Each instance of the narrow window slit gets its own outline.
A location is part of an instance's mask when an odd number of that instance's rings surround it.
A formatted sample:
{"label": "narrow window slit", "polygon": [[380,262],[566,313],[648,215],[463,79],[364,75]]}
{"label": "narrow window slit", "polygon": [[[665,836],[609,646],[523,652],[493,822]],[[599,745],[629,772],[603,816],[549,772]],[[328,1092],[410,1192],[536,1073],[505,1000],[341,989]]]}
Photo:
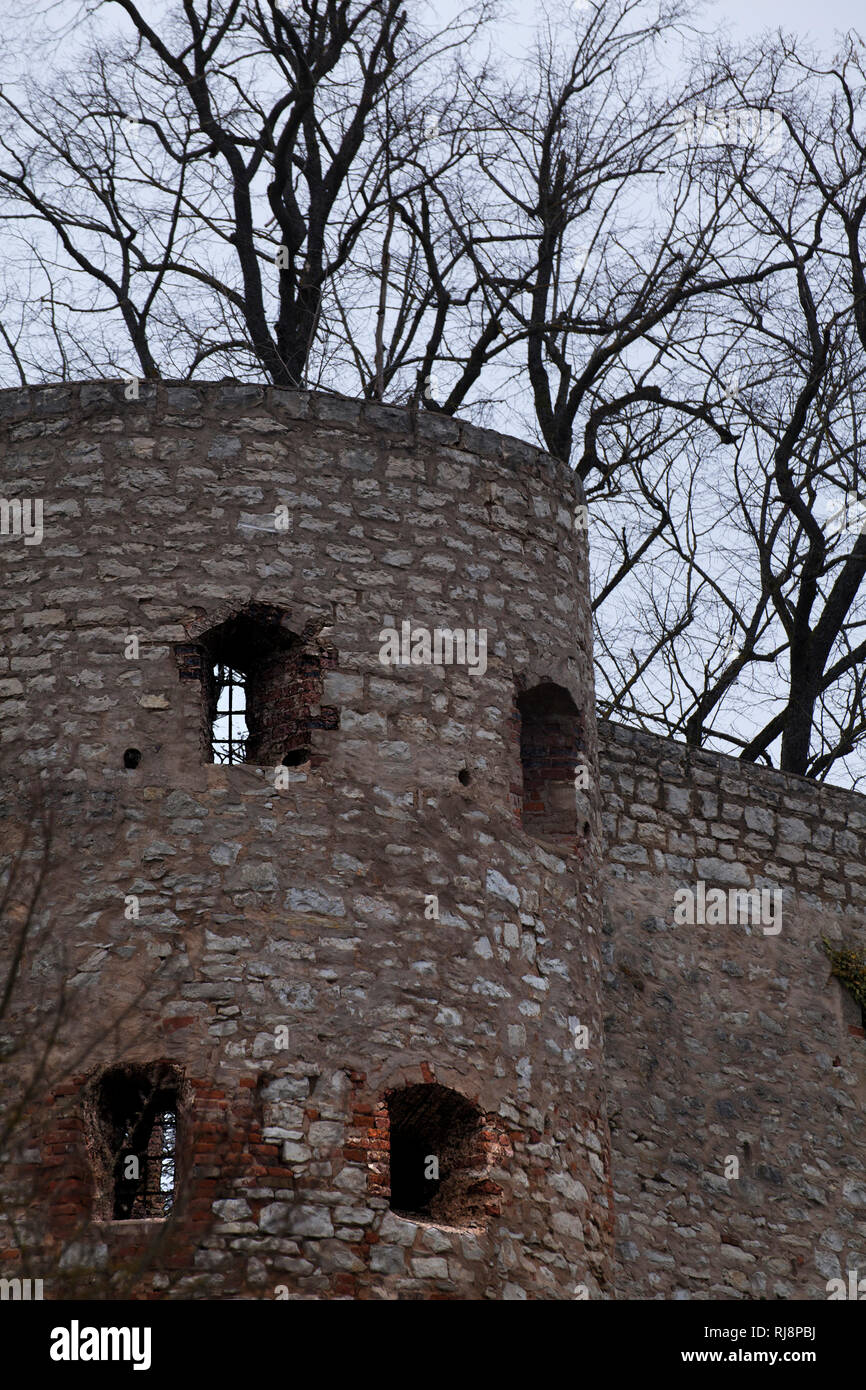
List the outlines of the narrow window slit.
{"label": "narrow window slit", "polygon": [[213,669],[213,677],[217,693],[216,707],[212,737],[213,761],[217,763],[234,764],[245,761],[248,732],[246,720],[246,690],[243,674],[219,662]]}
{"label": "narrow window slit", "polygon": [[[524,830],[534,838],[551,841],[567,851],[574,851],[578,842],[578,800],[576,782],[576,768],[583,749],[582,723],[578,709],[567,690],[553,683],[542,683],[520,694],[517,700],[521,778],[519,790],[519,815]],[[588,833],[588,822],[583,822],[583,835]]]}

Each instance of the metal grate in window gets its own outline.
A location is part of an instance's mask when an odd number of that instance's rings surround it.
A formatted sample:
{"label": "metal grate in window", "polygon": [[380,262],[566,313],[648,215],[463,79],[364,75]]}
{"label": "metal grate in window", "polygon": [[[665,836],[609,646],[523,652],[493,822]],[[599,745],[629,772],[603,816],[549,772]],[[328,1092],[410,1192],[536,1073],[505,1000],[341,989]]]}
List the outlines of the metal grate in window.
{"label": "metal grate in window", "polygon": [[214,668],[214,677],[217,693],[217,702],[212,735],[213,759],[215,763],[232,764],[245,762],[247,738],[245,676],[234,668],[219,663]]}
{"label": "metal grate in window", "polygon": [[175,1188],[176,1110],[167,1100],[163,1099],[155,1113],[148,1107],[142,1117],[127,1121],[124,1143],[117,1161],[113,1219],[149,1219],[166,1217],[172,1209]]}

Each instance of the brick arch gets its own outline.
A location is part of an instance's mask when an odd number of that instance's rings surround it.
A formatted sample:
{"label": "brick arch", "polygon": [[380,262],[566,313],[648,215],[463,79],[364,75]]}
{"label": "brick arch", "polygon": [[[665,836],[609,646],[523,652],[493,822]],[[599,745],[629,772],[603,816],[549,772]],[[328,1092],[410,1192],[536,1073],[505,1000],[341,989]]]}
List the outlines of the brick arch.
{"label": "brick arch", "polygon": [[[500,1215],[503,1189],[489,1177],[490,1169],[512,1154],[511,1141],[498,1115],[485,1112],[474,1098],[435,1080],[429,1067],[404,1069],[404,1075],[361,1109],[360,1097],[356,1103],[352,1130],[347,1139],[346,1156],[366,1166],[368,1196],[388,1200],[390,1208],[397,1216],[445,1227],[481,1229],[491,1217]],[[415,1185],[416,1209],[406,1206],[407,1190],[405,1170],[395,1179],[393,1163],[412,1164],[420,1158],[436,1157],[439,1168],[439,1181]],[[394,1149],[394,1134],[400,1133],[399,1145]],[[408,1172],[409,1185],[419,1175]]]}

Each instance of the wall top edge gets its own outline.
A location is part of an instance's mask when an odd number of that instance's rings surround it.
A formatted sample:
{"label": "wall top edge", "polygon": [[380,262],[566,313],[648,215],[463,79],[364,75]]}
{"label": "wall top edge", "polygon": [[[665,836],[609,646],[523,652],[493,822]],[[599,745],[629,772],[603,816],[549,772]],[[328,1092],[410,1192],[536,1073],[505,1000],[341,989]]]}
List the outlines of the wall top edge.
{"label": "wall top edge", "polygon": [[128,400],[124,394],[132,377],[113,380],[103,379],[0,389],[0,430],[5,430],[27,419],[56,416],[72,410],[83,418],[121,409],[132,411],[151,410],[169,417],[213,411],[261,410],[277,418],[393,435],[410,444],[427,443],[495,461],[518,472],[535,468],[560,482],[568,480],[580,502],[585,498],[580,477],[567,465],[531,443],[446,415],[410,405],[395,405],[320,391],[288,389],[264,384],[229,382],[138,381],[138,397]]}
{"label": "wall top edge", "polygon": [[744,761],[730,755],[712,750],[691,748],[678,741],[598,717],[597,722],[599,743],[605,747],[620,745],[645,750],[650,755],[654,771],[663,760],[673,760],[681,765],[680,772],[687,776],[689,767],[711,769],[721,774],[727,773],[742,781],[744,792],[749,784],[801,796],[808,792],[817,806],[830,802],[855,808],[866,813],[866,794],[826,782],[819,782],[804,776]]}

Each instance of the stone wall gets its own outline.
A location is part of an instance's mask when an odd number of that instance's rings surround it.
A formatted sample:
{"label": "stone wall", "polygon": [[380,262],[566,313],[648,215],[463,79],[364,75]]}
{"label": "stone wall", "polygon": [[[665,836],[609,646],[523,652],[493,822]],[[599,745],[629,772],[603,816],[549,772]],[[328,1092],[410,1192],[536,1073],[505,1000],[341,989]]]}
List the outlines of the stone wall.
{"label": "stone wall", "polygon": [[[585,540],[572,524],[583,494],[574,476],[534,448],[447,418],[327,396],[241,386],[146,386],[130,401],[121,383],[0,392],[3,497],[45,499],[42,543],[0,539],[4,600],[0,621],[0,722],[4,755],[0,839],[6,867],[23,844],[25,875],[13,894],[9,921],[25,920],[27,874],[38,880],[43,827],[49,853],[9,1027],[12,1062],[0,1069],[7,1100],[46,1045],[45,1072],[15,1137],[20,1227],[0,1256],[6,1274],[23,1255],[54,1297],[67,1276],[78,1292],[116,1287],[121,1271],[137,1296],[367,1298],[566,1298],[609,1291],[611,1233],[609,1147],[602,1088],[597,804],[589,796],[566,851],[527,834],[513,808],[521,777],[515,699],[551,681],[568,691],[581,720],[582,758],[596,768]],[[206,761],[206,657],[223,624],[268,610],[307,649],[326,654],[270,739],[273,757],[301,731],[311,756],[302,766],[219,766]],[[108,1220],[84,1101],[102,1072],[121,1064],[141,1069],[164,1065],[183,1079],[177,1137],[184,1199],[168,1222]],[[389,1211],[389,1123],[394,1093],[412,1085],[453,1089],[476,1107],[479,1130],[461,1159],[472,1221],[408,1220]],[[487,672],[454,665],[383,666],[380,631],[407,619],[417,626],[487,631]],[[574,1047],[577,1025],[589,1029],[589,1052]]]}
{"label": "stone wall", "polygon": [[[600,768],[606,867],[604,889],[605,1037],[617,1228],[617,1298],[827,1298],[827,1280],[866,1267],[866,1045],[860,1008],[833,977],[820,938],[866,946],[866,798],[711,753],[692,753],[675,743],[604,723],[600,724]],[[753,922],[676,924],[673,894],[700,881],[709,889],[764,888],[782,893],[781,931]]]}
{"label": "stone wall", "polygon": [[[1,496],[45,499],[42,543],[0,535],[0,869],[22,869],[3,918],[7,959],[25,927],[30,887],[38,890],[11,1016],[0,1031],[0,1101],[28,1093],[3,1172],[20,1219],[0,1243],[0,1275],[43,1277],[47,1296],[119,1291],[145,1297],[456,1298],[826,1298],[826,1280],[866,1268],[866,1043],[860,1010],[832,976],[820,940],[866,944],[866,799],[604,724],[597,765],[585,546],[573,523],[580,483],[536,449],[453,420],[320,395],[236,386],[143,386],[136,401],[118,383],[0,393]],[[178,1208],[168,1222],[112,1219],[90,1097],[102,1074],[121,1065],[178,1076]],[[211,660],[256,658],[256,622],[283,634],[255,675],[272,717],[259,728],[261,764],[218,766],[208,760]],[[424,1221],[390,1210],[391,1125],[406,1153],[429,1122],[452,1169]],[[380,633],[409,619],[417,627],[487,631],[487,667],[381,664]],[[781,923],[675,921],[675,893],[780,892]],[[453,1092],[468,1105],[454,1134],[442,1131]],[[590,774],[571,796],[573,759]]]}

